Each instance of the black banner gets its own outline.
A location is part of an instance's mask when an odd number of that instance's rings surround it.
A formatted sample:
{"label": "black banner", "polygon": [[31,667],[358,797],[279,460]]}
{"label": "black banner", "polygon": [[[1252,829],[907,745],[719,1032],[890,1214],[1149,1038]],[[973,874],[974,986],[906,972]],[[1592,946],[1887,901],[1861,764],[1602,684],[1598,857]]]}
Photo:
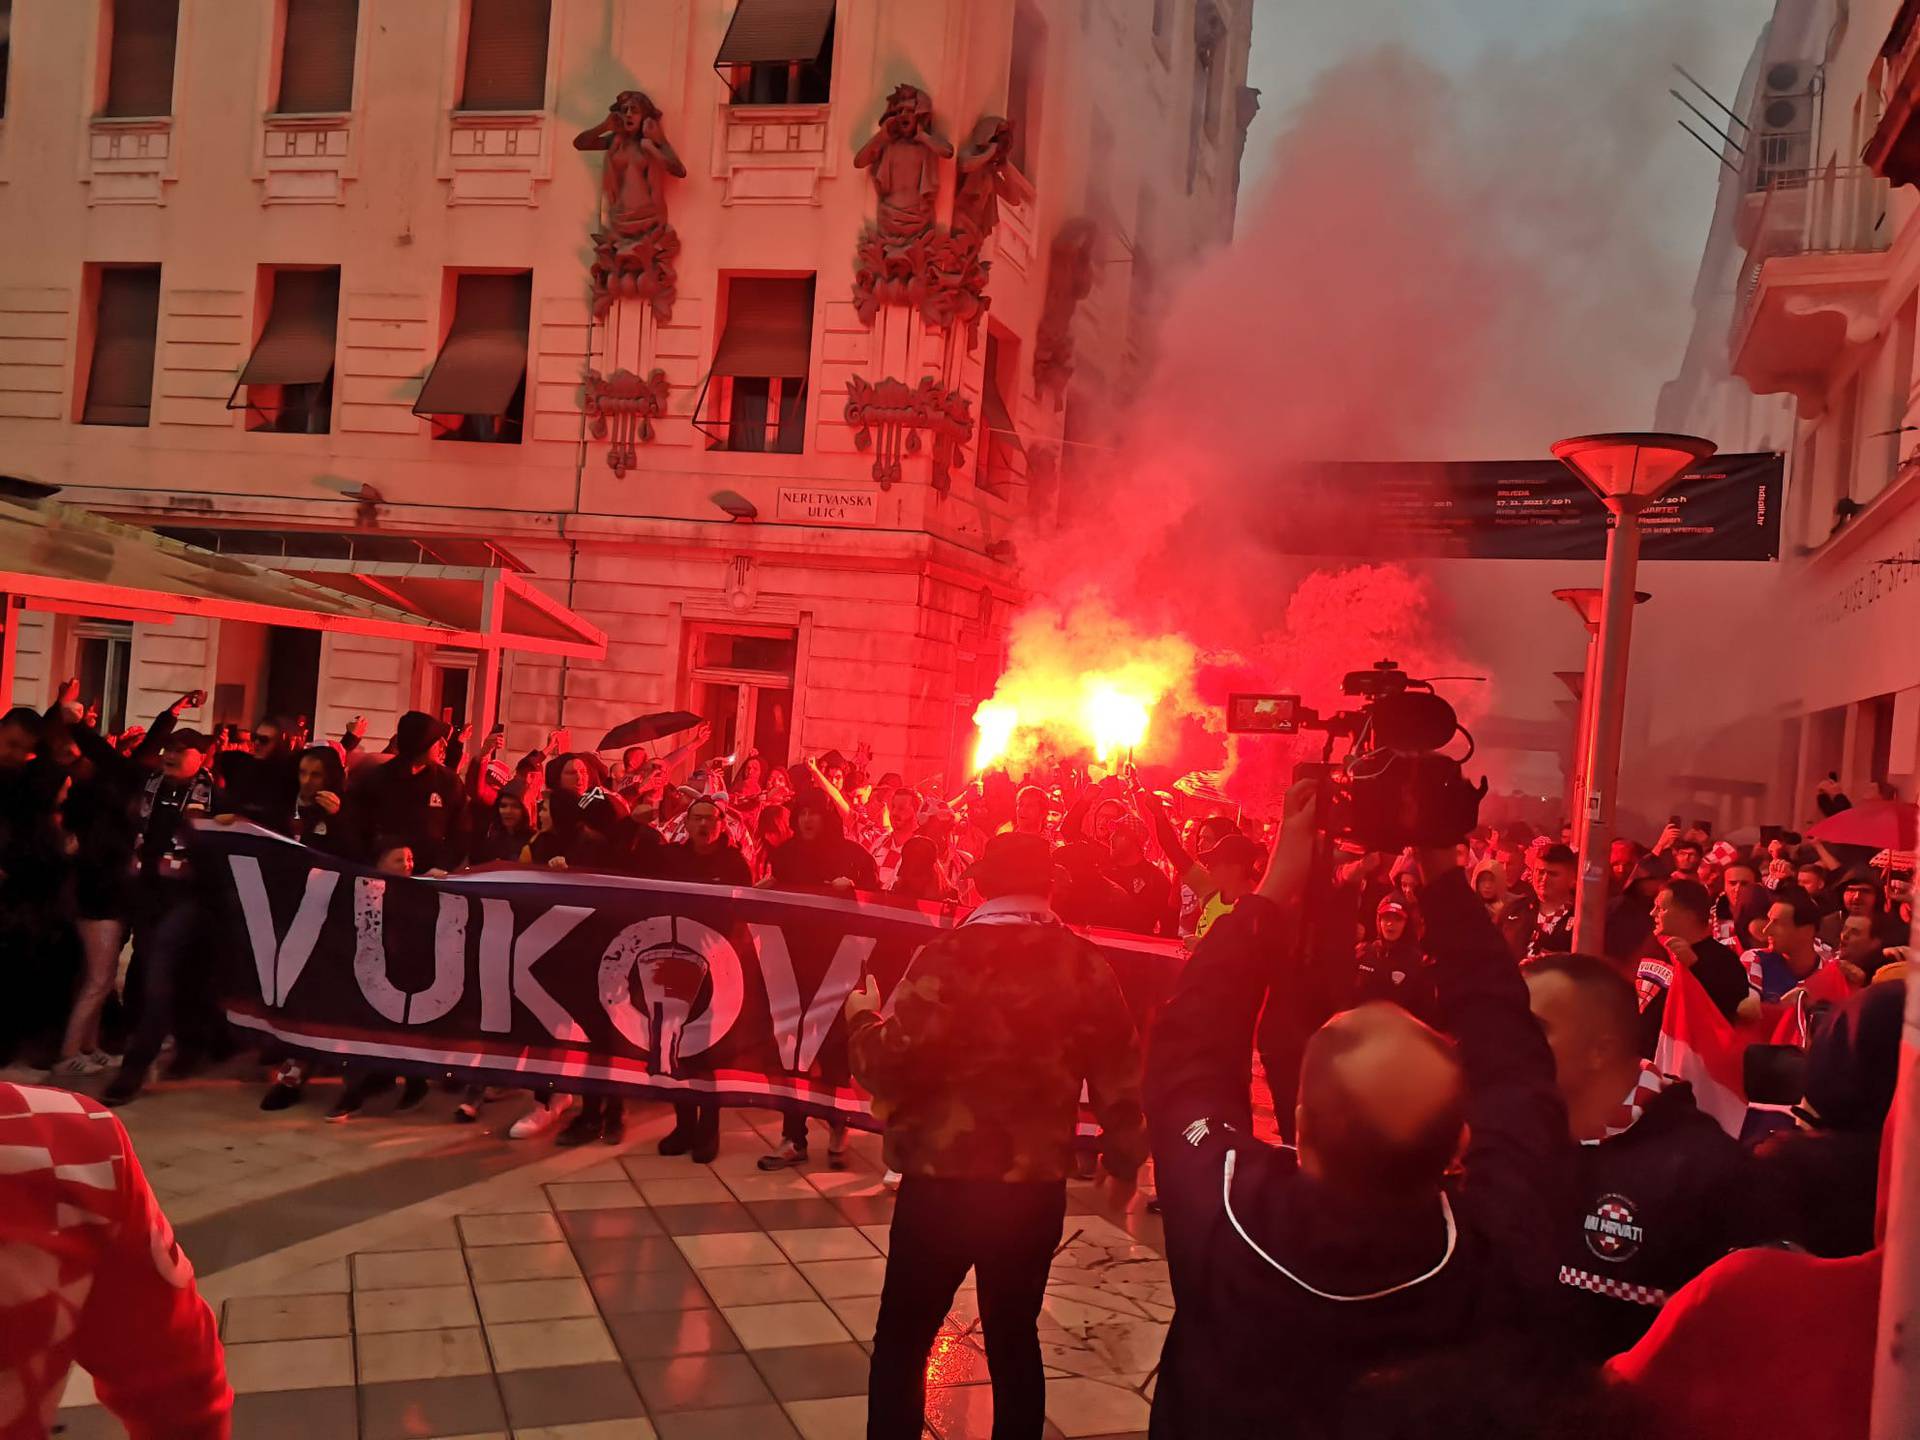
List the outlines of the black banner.
{"label": "black banner", "polygon": [[[302,1053],[368,1062],[393,1070],[452,1072],[471,1081],[749,1104],[839,1117],[872,1130],[870,1100],[847,1075],[841,1009],[846,995],[871,973],[888,997],[917,950],[957,924],[957,916],[903,902],[710,886],[546,870],[486,869],[437,880],[384,877],[252,826],[197,823],[193,838],[197,869],[237,944],[225,964],[223,995],[228,1020]],[[1172,943],[1103,933],[1094,937],[1112,964],[1141,1031],[1178,976],[1184,953]]]}
{"label": "black banner", "polygon": [[[1275,548],[1294,553],[1397,557],[1595,560],[1603,558],[1610,518],[1604,506],[1566,466],[1546,461],[1346,464],[1307,465],[1277,480],[1278,502],[1250,521]],[[1689,472],[1641,516],[1643,560],[1772,561],[1779,557],[1784,458],[1773,453],[1718,456]]]}

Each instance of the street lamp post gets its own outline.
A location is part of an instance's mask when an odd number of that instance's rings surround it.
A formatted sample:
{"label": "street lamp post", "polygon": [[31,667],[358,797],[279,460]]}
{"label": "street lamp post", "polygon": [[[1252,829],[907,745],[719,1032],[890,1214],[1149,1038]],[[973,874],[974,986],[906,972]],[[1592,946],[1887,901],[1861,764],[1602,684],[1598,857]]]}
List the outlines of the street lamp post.
{"label": "street lamp post", "polygon": [[[1567,813],[1574,827],[1575,848],[1579,849],[1584,828],[1587,803],[1593,707],[1596,690],[1600,622],[1604,592],[1599,588],[1555,589],[1553,597],[1568,604],[1579,618],[1588,637],[1582,673],[1569,672],[1561,677],[1579,703]],[[1644,604],[1651,598],[1649,592],[1635,591],[1635,605]]]}
{"label": "street lamp post", "polygon": [[1602,954],[1608,893],[1608,852],[1611,845],[1627,684],[1627,665],[1636,592],[1634,586],[1640,547],[1640,514],[1684,473],[1716,452],[1714,443],[1696,437],[1653,433],[1614,433],[1572,438],[1553,445],[1553,454],[1582,480],[1607,507],[1615,522],[1609,533],[1599,619],[1597,664],[1585,764],[1586,802],[1579,824],[1581,868],[1575,913],[1574,949],[1585,953]]}

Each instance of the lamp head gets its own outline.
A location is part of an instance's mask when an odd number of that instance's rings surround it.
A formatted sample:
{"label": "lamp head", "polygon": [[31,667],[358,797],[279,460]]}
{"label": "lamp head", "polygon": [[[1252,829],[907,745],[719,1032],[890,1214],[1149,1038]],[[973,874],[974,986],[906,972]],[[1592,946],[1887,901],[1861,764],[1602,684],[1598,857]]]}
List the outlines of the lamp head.
{"label": "lamp head", "polygon": [[1610,509],[1640,509],[1666,491],[1688,469],[1711,457],[1718,447],[1712,442],[1696,437],[1666,433],[1636,432],[1590,435],[1560,441],[1552,447],[1554,455],[1583,481]]}

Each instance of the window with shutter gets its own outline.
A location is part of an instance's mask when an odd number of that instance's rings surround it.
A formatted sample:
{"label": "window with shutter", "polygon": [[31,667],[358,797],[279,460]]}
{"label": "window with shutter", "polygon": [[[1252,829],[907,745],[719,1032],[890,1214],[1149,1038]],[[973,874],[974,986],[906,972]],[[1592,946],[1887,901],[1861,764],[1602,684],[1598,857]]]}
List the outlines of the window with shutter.
{"label": "window with shutter", "polygon": [[360,0],[287,0],[276,114],[343,113],[351,108]]}
{"label": "window with shutter", "polygon": [[82,415],[83,424],[144,427],[150,423],[161,272],[158,266],[99,269],[92,357]]}
{"label": "window with shutter", "polygon": [[339,269],[277,270],[270,274],[271,295],[266,323],[229,402],[229,409],[242,402],[249,412],[248,429],[281,433],[324,434],[330,430],[339,294]]}
{"label": "window with shutter", "polygon": [[739,0],[714,64],[729,81],[732,104],[825,104],[830,98],[836,4],[832,0]]}
{"label": "window with shutter", "polygon": [[545,109],[550,0],[469,0],[470,5],[460,109],[471,111],[536,111]]}
{"label": "window with shutter", "polygon": [[522,437],[527,370],[531,272],[515,274],[464,274],[457,276],[454,315],[444,344],[414,406],[414,413],[434,420],[436,439],[518,444]]}
{"label": "window with shutter", "polygon": [[1009,158],[1022,175],[1032,182],[1036,177],[1042,81],[1045,67],[1046,30],[1043,22],[1031,6],[1022,4],[1015,13],[1008,81],[1007,117],[1012,124],[1013,138]]}
{"label": "window with shutter", "polygon": [[[795,454],[803,452],[814,303],[814,277],[795,278],[733,277],[726,281],[726,321],[707,384],[722,386],[711,420],[701,424],[702,430],[728,450]],[[709,414],[704,391],[695,415]]]}
{"label": "window with shutter", "polygon": [[172,112],[179,0],[113,0],[107,21],[110,27],[107,93],[102,115],[112,118],[167,116]]}
{"label": "window with shutter", "polygon": [[985,433],[977,484],[981,490],[1004,498],[1010,486],[1022,480],[1022,469],[1013,457],[1025,454],[1005,396],[1017,392],[1017,342],[990,327],[987,335],[982,391],[982,410]]}

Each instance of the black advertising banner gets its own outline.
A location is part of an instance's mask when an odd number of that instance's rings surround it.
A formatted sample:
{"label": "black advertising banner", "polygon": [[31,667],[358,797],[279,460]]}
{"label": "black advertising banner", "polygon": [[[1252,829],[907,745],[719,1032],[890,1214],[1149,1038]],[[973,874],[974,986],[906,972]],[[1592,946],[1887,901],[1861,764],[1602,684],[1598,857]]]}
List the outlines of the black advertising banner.
{"label": "black advertising banner", "polygon": [[[199,822],[193,836],[197,870],[235,943],[222,958],[224,1010],[231,1023],[295,1050],[399,1070],[449,1071],[470,1081],[748,1104],[834,1116],[873,1130],[870,1100],[847,1075],[841,1005],[869,973],[888,997],[917,950],[958,923],[953,915],[876,898],[799,894],[531,869],[478,870],[442,879],[389,878],[248,825]],[[1108,956],[1141,1029],[1170,992],[1185,957],[1169,942],[1101,934],[1093,937]]]}
{"label": "black advertising banner", "polygon": [[[1284,500],[1257,524],[1274,547],[1293,553],[1330,553],[1385,557],[1593,560],[1603,559],[1610,518],[1604,506],[1568,468],[1551,459],[1513,462],[1355,463],[1312,465],[1289,471],[1276,483]],[[1774,561],[1779,555],[1784,458],[1772,453],[1717,456],[1690,471],[1641,516],[1643,560]]]}

